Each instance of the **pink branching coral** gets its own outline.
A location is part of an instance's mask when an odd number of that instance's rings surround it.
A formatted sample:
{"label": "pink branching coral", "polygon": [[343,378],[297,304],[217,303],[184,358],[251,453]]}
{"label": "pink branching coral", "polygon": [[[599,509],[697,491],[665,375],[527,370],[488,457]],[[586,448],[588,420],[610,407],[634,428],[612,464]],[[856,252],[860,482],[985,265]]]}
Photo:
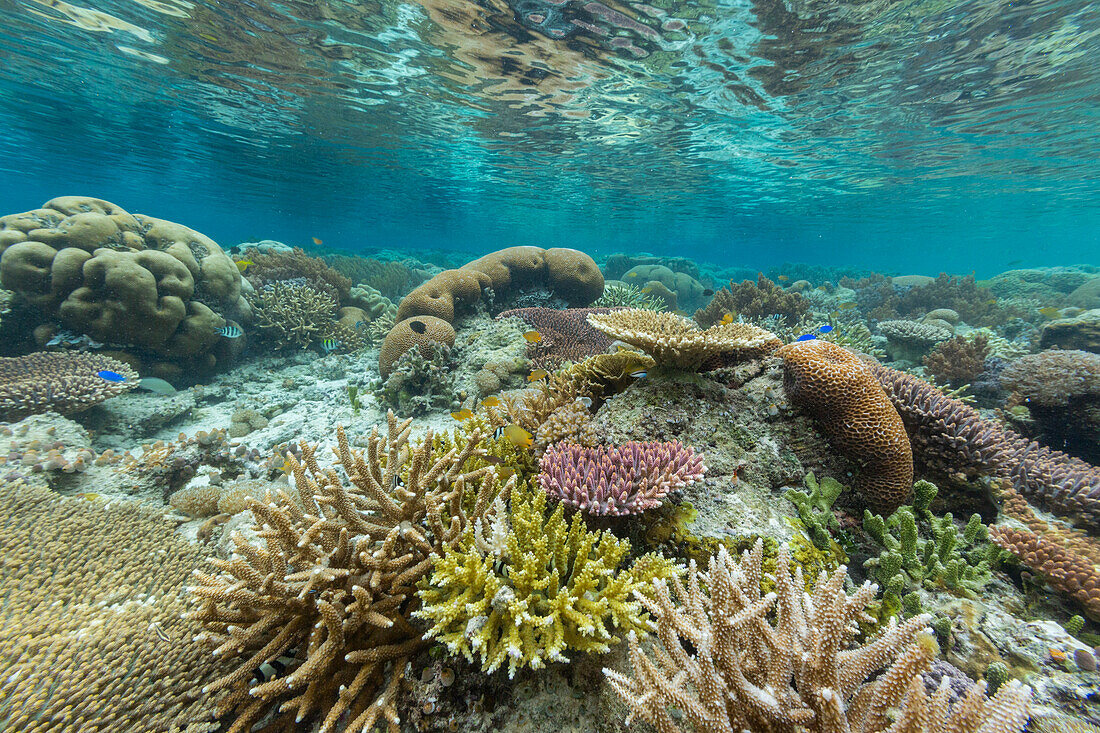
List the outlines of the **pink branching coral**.
{"label": "pink branching coral", "polygon": [[546,492],[569,505],[591,514],[616,516],[641,513],[647,509],[657,507],[669,492],[702,479],[705,471],[702,456],[677,441],[663,442],[639,442],[631,441],[621,446],[588,448],[573,444],[561,444],[549,447],[540,461],[539,483]]}

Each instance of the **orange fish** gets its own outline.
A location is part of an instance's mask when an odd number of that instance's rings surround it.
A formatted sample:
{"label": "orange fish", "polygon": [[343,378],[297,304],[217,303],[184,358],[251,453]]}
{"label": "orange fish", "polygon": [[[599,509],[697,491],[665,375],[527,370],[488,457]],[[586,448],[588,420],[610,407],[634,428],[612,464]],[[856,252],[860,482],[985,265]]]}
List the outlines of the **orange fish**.
{"label": "orange fish", "polygon": [[481,404],[486,407],[494,407],[499,406],[502,404],[499,398],[495,396],[491,396],[482,400]]}
{"label": "orange fish", "polygon": [[323,240],[320,238],[316,237],[312,237],[312,241],[315,245],[319,245],[323,244]]}
{"label": "orange fish", "polygon": [[532,330],[522,334],[523,338],[527,341],[531,343],[540,343],[542,340],[541,334],[537,330]]}
{"label": "orange fish", "polygon": [[550,375],[545,369],[537,369],[532,371],[527,378],[528,382],[533,382],[545,379]]}
{"label": "orange fish", "polygon": [[777,279],[782,282],[787,282],[789,279],[789,277],[785,275],[778,275]]}
{"label": "orange fish", "polygon": [[720,322],[723,324],[728,324],[733,322],[735,317],[730,313],[726,313],[722,318]]}
{"label": "orange fish", "polygon": [[458,421],[463,421],[472,418],[475,414],[468,408],[462,408],[461,410],[457,411],[451,413],[452,418]]}

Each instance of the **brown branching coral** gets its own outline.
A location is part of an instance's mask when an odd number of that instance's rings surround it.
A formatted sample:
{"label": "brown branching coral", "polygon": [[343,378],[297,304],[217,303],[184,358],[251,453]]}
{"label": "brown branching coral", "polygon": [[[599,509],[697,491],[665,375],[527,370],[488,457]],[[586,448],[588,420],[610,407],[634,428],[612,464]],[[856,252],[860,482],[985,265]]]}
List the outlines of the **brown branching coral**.
{"label": "brown branching coral", "polygon": [[878,513],[889,514],[908,499],[913,485],[913,462],[911,446],[902,419],[878,383],[870,366],[854,354],[834,344],[818,340],[788,344],[775,352],[784,360],[786,392],[792,401],[807,410],[820,422],[831,441],[841,452],[863,465],[855,485],[861,496]]}
{"label": "brown branching coral", "polygon": [[922,360],[927,370],[938,382],[949,384],[956,387],[975,382],[985,369],[985,359],[989,356],[990,348],[988,338],[982,333],[971,339],[956,337],[939,344]]}
{"label": "brown branching coral", "polygon": [[575,308],[560,310],[549,308],[534,307],[508,310],[499,313],[498,318],[519,317],[540,333],[542,339],[528,346],[528,357],[535,368],[553,369],[560,368],[565,362],[578,362],[588,357],[605,352],[611,346],[611,339],[588,323],[587,318],[588,314],[602,314],[610,312],[611,308]]}
{"label": "brown branching coral", "polygon": [[652,356],[658,366],[686,370],[704,370],[721,366],[730,362],[758,358],[778,348],[781,343],[771,332],[750,324],[737,322],[720,323],[703,331],[687,319],[670,313],[636,309],[624,309],[602,314],[588,316],[588,323],[610,337],[635,346]]}
{"label": "brown branching coral", "polygon": [[[235,535],[236,555],[230,560],[212,559],[215,572],[198,574],[192,593],[199,607],[190,615],[206,628],[204,636],[217,657],[234,659],[234,670],[206,687],[207,693],[228,690],[218,712],[235,716],[231,732],[242,733],[270,712],[276,715],[274,724],[292,726],[296,720],[320,719],[320,731],[330,731],[346,716],[342,731],[367,732],[384,719],[391,731],[399,730],[394,701],[409,657],[426,644],[409,620],[416,607],[416,584],[430,569],[432,556],[459,539],[470,519],[482,516],[496,495],[510,492],[514,477],[501,489],[492,465],[464,472],[465,461],[485,451],[478,447],[485,436],[474,429],[463,444],[437,452],[430,430],[420,445],[410,446],[411,420],[399,423],[390,412],[386,438],[373,430],[365,453],[351,449],[342,428],[337,430],[339,468],[321,468],[311,448],[304,447],[301,462],[286,454],[296,487],[252,503],[260,545]],[[281,661],[284,671],[265,681],[253,679],[259,665]]]}
{"label": "brown branching coral", "polygon": [[384,296],[391,299],[398,299],[426,278],[422,271],[414,270],[401,262],[389,261],[381,261],[373,258],[335,254],[323,256],[323,260],[339,273],[349,278],[351,282],[357,285],[366,284],[379,291]]}
{"label": "brown branching coral", "polygon": [[1023,563],[1043,576],[1054,587],[1066,593],[1076,600],[1091,618],[1100,620],[1100,568],[1088,558],[1077,554],[1045,537],[1037,535],[1027,530],[997,526],[990,529],[990,537],[996,544],[1018,556]]}
{"label": "brown branching coral", "polygon": [[351,280],[325,263],[322,259],[309,256],[300,248],[296,248],[291,252],[280,252],[264,253],[250,251],[248,258],[252,263],[246,271],[246,277],[258,292],[266,286],[281,281],[293,281],[303,279],[314,290],[325,293],[337,301],[347,296],[352,284]]}
{"label": "brown branching coral", "polygon": [[201,687],[228,670],[191,639],[198,627],[181,616],[186,607],[183,589],[190,573],[202,563],[201,551],[179,537],[159,513],[132,504],[63,497],[48,489],[15,482],[0,482],[0,544],[4,549],[4,569],[0,576],[0,685],[0,726],[9,731],[75,733],[95,730],[139,733],[185,729],[194,733],[218,729],[213,710],[217,697],[200,695]]}
{"label": "brown branching coral", "polygon": [[631,708],[630,718],[646,720],[660,733],[681,733],[684,721],[697,732],[812,733],[866,733],[914,731],[945,733],[1019,733],[1027,723],[1030,690],[1010,681],[990,700],[982,682],[953,706],[949,706],[950,685],[946,679],[930,698],[920,674],[929,668],[937,649],[934,639],[922,631],[930,616],[916,616],[899,626],[893,620],[877,638],[861,646],[853,646],[866,607],[874,598],[877,588],[867,582],[850,596],[844,591],[846,568],[819,577],[811,593],[804,593],[800,567],[792,573],[787,547],[781,548],[776,565],[774,593],[762,594],[763,546],[759,539],[752,551],[733,561],[724,547],[710,561],[708,571],[701,574],[692,562],[686,584],[677,579],[655,583],[655,597],[638,599],[654,618],[657,640],[650,656],[634,634],[629,638],[633,677],[605,669],[610,684]]}
{"label": "brown branching coral", "polygon": [[795,323],[809,313],[810,301],[797,292],[785,290],[767,278],[761,272],[756,283],[747,280],[737,284],[730,282],[729,286],[718,290],[706,307],[695,312],[694,320],[705,329],[721,321],[727,313],[748,318],[757,318],[773,315],[782,315],[791,323]]}
{"label": "brown branching coral", "polygon": [[249,298],[256,324],[277,349],[305,349],[314,341],[323,337],[330,328],[336,313],[338,302],[331,295],[300,283],[277,281],[259,290]]}
{"label": "brown branching coral", "polygon": [[[38,352],[23,357],[0,357],[0,420],[18,420],[28,415],[51,410],[63,414],[70,414],[87,409],[109,398],[137,387],[139,376],[134,370],[122,362],[106,356],[75,352]],[[98,374],[105,371],[120,375],[122,379],[106,378]]]}

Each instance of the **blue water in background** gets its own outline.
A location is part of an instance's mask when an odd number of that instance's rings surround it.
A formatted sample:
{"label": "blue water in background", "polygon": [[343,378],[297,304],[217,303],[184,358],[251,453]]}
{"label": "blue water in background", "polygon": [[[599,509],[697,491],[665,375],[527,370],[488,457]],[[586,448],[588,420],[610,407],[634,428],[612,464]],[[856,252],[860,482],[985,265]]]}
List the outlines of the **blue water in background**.
{"label": "blue water in background", "polygon": [[1098,157],[1100,10],[1087,1],[875,2],[595,2],[588,0],[217,2],[179,0],[0,0],[0,215],[34,208],[56,195],[90,195],[193,227],[225,245],[259,237],[306,245],[312,236],[347,251],[453,249],[482,252],[513,244],[578,247],[595,256],[633,250],[682,255],[726,265],[770,266],[784,261],[850,265],[902,273],[977,272],[980,277],[1013,267],[1100,261],[1100,161]]}

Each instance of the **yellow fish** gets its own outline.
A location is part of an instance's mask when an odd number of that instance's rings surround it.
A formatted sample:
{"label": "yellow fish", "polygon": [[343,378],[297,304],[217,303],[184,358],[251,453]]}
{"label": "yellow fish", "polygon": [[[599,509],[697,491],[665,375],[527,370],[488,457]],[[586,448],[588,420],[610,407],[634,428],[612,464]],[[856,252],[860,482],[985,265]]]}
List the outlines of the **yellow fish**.
{"label": "yellow fish", "polygon": [[1061,311],[1057,308],[1050,306],[1041,308],[1037,311],[1045,317],[1051,319],[1057,318],[1061,315]]}
{"label": "yellow fish", "polygon": [[242,274],[248,269],[248,267],[254,264],[251,260],[240,260],[235,263]]}
{"label": "yellow fish", "polygon": [[540,333],[536,330],[532,330],[522,334],[523,338],[530,343],[539,343],[542,341],[542,337]]}
{"label": "yellow fish", "polygon": [[785,275],[779,275],[778,274],[777,279],[782,282],[787,282],[789,279],[789,277]]}
{"label": "yellow fish", "polygon": [[80,493],[75,495],[87,500],[90,501],[95,501],[100,498],[100,494],[96,493],[84,492],[86,493]]}
{"label": "yellow fish", "polygon": [[854,302],[845,302],[838,305],[838,310],[848,310],[856,307],[858,305]]}
{"label": "yellow fish", "polygon": [[735,317],[730,313],[726,313],[722,318],[720,322],[723,324],[728,324],[733,322]]}
{"label": "yellow fish", "polygon": [[643,288],[641,292],[647,294],[651,293],[654,289],[650,286],[647,286]]}
{"label": "yellow fish", "polygon": [[467,420],[473,417],[474,413],[468,408],[462,408],[461,410],[450,413],[453,418],[458,421],[462,421]]}
{"label": "yellow fish", "polygon": [[633,278],[638,276],[638,273],[636,272],[630,272],[632,273],[628,273],[626,276],[630,278]]}
{"label": "yellow fish", "polygon": [[323,240],[315,236],[311,238],[313,243],[316,245],[319,245],[323,244]]}
{"label": "yellow fish", "polygon": [[482,400],[481,404],[486,407],[494,407],[499,406],[502,404],[499,398],[495,396],[491,396]]}
{"label": "yellow fish", "polygon": [[527,378],[528,382],[533,382],[545,379],[550,375],[545,369],[537,369],[532,371]]}
{"label": "yellow fish", "polygon": [[498,427],[494,433],[494,439],[505,438],[518,448],[529,449],[533,443],[533,435],[519,426],[514,424]]}

